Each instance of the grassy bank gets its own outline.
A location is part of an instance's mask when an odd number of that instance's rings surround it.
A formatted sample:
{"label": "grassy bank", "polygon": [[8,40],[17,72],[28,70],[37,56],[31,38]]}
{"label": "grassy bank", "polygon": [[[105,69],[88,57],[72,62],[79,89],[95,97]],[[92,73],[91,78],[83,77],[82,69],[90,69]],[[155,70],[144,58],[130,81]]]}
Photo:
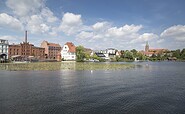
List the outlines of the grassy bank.
{"label": "grassy bank", "polygon": [[33,71],[38,70],[47,70],[51,71],[60,70],[112,70],[121,69],[132,68],[136,66],[129,64],[124,64],[108,63],[87,63],[71,62],[39,62],[37,63],[12,63],[0,64],[0,70],[16,71],[33,70]]}

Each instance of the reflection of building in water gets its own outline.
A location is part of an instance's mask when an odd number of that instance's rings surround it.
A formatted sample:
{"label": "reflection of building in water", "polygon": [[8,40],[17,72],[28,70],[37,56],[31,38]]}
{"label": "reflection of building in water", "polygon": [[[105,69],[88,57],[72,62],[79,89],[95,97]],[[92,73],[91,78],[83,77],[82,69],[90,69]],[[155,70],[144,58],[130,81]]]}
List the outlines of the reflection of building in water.
{"label": "reflection of building in water", "polygon": [[164,48],[159,49],[153,48],[155,49],[150,49],[148,42],[146,42],[145,49],[145,51],[141,51],[141,53],[147,56],[151,57],[153,55],[163,54],[169,50],[167,49],[162,49]]}
{"label": "reflection of building in water", "polygon": [[9,45],[8,40],[6,40],[0,39],[0,62],[5,62],[8,58],[8,51]]}
{"label": "reflection of building in water", "polygon": [[19,44],[15,44],[9,45],[9,49],[8,52],[9,58],[18,58],[16,57],[26,58],[33,57],[37,59],[44,59],[44,53],[45,49],[44,48],[36,47],[32,44],[31,45],[28,41],[27,43],[27,31],[25,31],[25,40],[24,42]]}
{"label": "reflection of building in water", "polygon": [[61,70],[76,70],[76,62],[74,61],[62,61],[61,66]]}

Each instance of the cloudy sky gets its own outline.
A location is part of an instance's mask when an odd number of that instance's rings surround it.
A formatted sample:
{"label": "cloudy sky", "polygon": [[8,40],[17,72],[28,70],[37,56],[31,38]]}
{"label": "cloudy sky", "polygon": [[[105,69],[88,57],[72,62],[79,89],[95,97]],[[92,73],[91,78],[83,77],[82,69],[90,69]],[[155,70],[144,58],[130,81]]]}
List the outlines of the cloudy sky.
{"label": "cloudy sky", "polygon": [[140,50],[144,49],[144,46],[147,40],[151,48],[158,48],[179,49],[185,48],[185,0],[0,0],[0,39],[5,39],[9,40],[10,44],[15,43],[19,43],[23,41],[24,37],[24,31],[28,29],[28,41],[39,47],[40,43],[44,40],[55,43],[63,44],[68,41],[72,42],[76,45],[82,45],[89,48],[96,49],[100,49],[113,48],[126,50],[127,49],[135,49]]}

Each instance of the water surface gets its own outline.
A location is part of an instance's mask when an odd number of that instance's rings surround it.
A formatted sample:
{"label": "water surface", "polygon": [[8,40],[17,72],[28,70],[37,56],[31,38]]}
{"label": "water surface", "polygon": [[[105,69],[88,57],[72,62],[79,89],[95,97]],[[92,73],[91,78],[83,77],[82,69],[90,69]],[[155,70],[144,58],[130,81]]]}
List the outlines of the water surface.
{"label": "water surface", "polygon": [[72,114],[77,113],[81,114],[85,113],[90,114],[109,114],[107,113],[126,114],[162,114],[166,113],[171,114],[183,114],[185,111],[185,63],[181,62],[145,62],[139,63],[129,63],[132,64],[141,64],[143,67],[137,67],[128,69],[116,70],[76,70],[42,71],[0,71],[0,110],[1,114],[31,114],[42,113],[46,114],[49,113]]}

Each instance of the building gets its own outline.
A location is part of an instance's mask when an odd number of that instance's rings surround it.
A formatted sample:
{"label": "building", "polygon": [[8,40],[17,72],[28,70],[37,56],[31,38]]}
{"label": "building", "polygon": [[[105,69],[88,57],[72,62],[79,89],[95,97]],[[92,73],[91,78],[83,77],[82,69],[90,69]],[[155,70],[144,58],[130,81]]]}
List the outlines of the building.
{"label": "building", "polygon": [[157,56],[159,54],[163,54],[169,50],[167,49],[162,49],[164,48],[160,49],[150,49],[148,42],[147,42],[145,46],[145,51],[141,51],[141,53],[147,56],[151,57],[152,55],[156,55]]}
{"label": "building", "polygon": [[105,50],[95,50],[94,52],[97,56],[102,58],[106,60],[109,60],[114,58],[120,53],[116,53],[119,52],[115,49],[113,48],[109,48]]}
{"label": "building", "polygon": [[0,62],[5,62],[8,58],[8,51],[9,45],[8,40],[6,40],[0,39]]}
{"label": "building", "polygon": [[75,45],[71,42],[67,42],[63,47],[61,52],[61,56],[63,60],[76,60],[76,49]]}
{"label": "building", "polygon": [[14,59],[19,58],[20,61],[20,58],[23,60],[31,58],[40,59],[38,60],[44,59],[45,53],[44,55],[45,49],[46,48],[43,48],[37,47],[32,44],[31,45],[28,41],[27,43],[27,31],[25,31],[25,40],[24,42],[19,44],[15,44],[9,45],[8,54],[9,58],[16,60]]}
{"label": "building", "polygon": [[60,61],[61,46],[58,44],[52,43],[46,42],[48,41],[44,41],[41,43],[41,47],[44,48],[45,48],[45,55],[46,59],[51,59]]}

